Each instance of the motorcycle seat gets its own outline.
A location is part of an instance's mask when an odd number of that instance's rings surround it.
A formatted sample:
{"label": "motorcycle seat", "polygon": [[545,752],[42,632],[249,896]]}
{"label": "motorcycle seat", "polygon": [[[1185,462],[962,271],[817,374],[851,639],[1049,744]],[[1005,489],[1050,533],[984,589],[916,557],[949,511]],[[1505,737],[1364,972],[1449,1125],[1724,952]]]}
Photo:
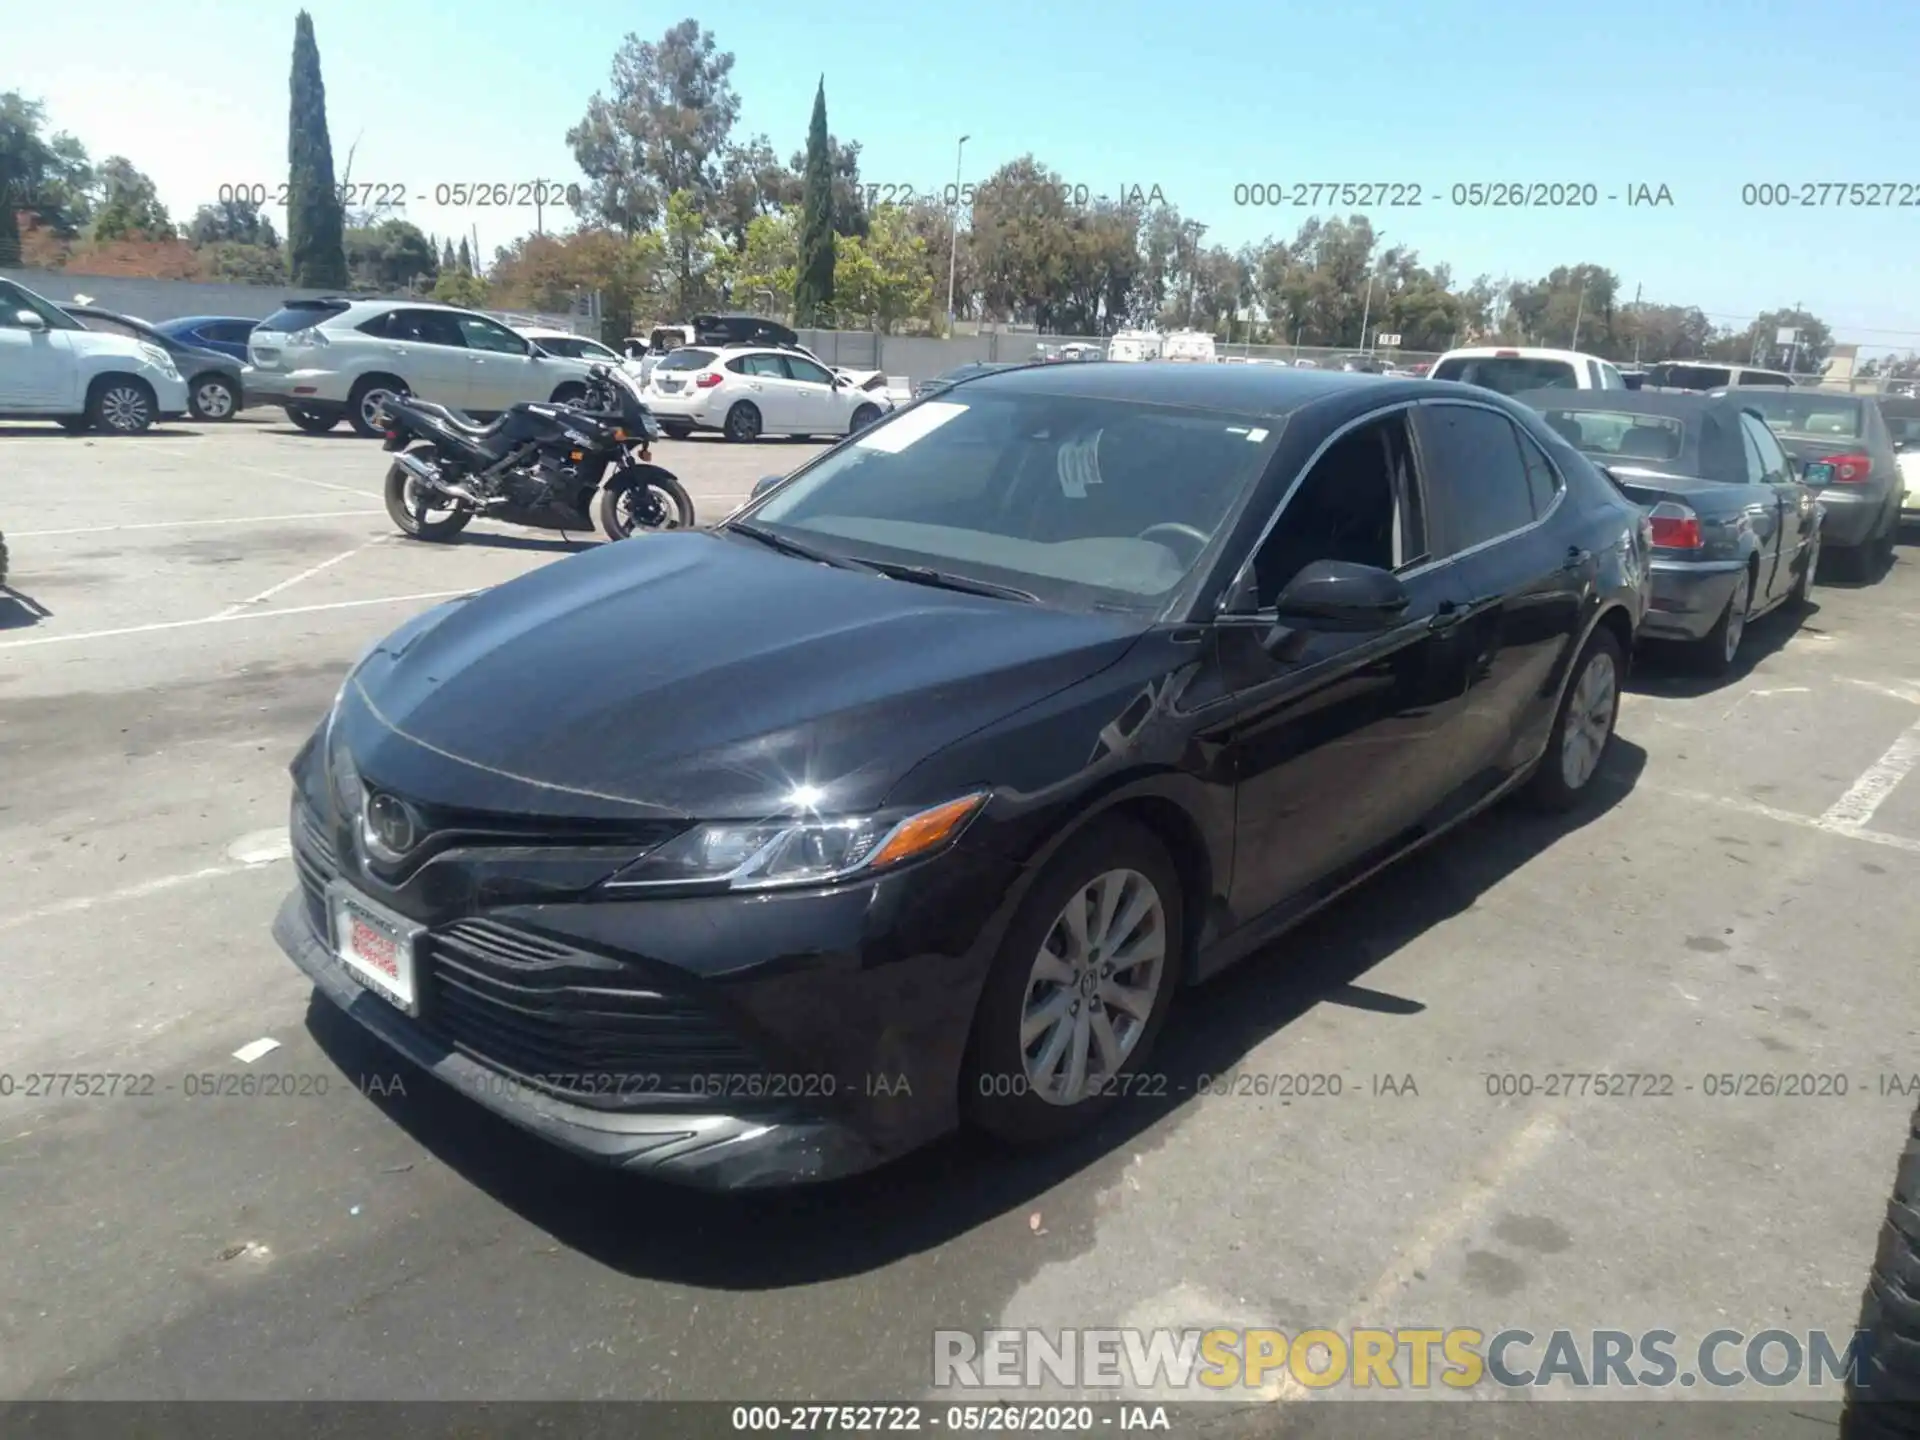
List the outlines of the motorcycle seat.
{"label": "motorcycle seat", "polygon": [[477,422],[465,414],[439,403],[409,397],[405,402],[409,407],[442,421],[450,426],[467,434],[477,436],[488,434],[496,430],[501,422],[497,420],[486,423]]}

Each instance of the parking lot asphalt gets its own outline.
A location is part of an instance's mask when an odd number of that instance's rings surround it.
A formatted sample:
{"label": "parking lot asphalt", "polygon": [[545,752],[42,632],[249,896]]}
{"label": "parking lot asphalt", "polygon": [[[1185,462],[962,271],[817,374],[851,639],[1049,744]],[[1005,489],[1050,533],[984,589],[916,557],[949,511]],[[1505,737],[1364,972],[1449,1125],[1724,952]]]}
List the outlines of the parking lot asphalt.
{"label": "parking lot asphalt", "polygon": [[[0,522],[13,551],[12,591],[0,604],[0,1091],[0,1397],[910,1399],[928,1392],[933,1330],[1020,1326],[1387,1326],[1850,1331],[1912,1099],[1883,1078],[1919,1072],[1920,781],[1920,551],[1870,586],[1819,585],[1812,612],[1757,622],[1740,673],[1713,685],[1652,662],[1631,687],[1597,804],[1564,822],[1502,806],[1180,1003],[1153,1067],[1165,1079],[1073,1148],[1016,1158],[961,1137],[870,1176],[808,1192],[716,1198],[601,1173],[558,1155],[397,1063],[317,999],[267,935],[288,886],[285,766],[364,647],[433,600],[561,562],[573,543],[482,522],[445,547],[400,540],[381,507],[378,447],[252,416],[227,427],[173,427],[138,440],[68,437],[49,427],[0,427]],[[709,522],[819,447],[698,440],[659,447]],[[1844,1075],[1845,1095],[1710,1094],[1719,1075]],[[113,1098],[30,1094],[30,1074],[142,1076]],[[1629,1096],[1547,1095],[1554,1073],[1658,1076]],[[227,1075],[294,1077],[284,1095],[199,1094]],[[249,1064],[233,1052],[265,1038],[278,1046]]]}

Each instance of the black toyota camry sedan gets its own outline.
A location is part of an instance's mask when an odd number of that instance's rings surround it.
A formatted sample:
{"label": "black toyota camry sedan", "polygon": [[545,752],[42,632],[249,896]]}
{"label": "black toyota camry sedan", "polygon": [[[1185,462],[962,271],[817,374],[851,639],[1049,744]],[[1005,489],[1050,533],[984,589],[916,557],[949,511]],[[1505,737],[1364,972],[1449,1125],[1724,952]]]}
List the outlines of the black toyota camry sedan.
{"label": "black toyota camry sedan", "polygon": [[300,879],[274,923],[277,940],[320,990],[384,1041],[502,1116],[582,1155],[677,1180],[726,1188],[819,1179],[872,1166],[968,1121],[1012,1142],[1040,1142],[1084,1128],[1140,1074],[1179,990],[1260,947],[1317,906],[1512,790],[1566,808],[1588,792],[1612,733],[1624,670],[1647,602],[1650,536],[1639,510],[1531,410],[1474,388],[1270,367],[1038,366],[987,374],[906,407],[767,489],[718,527],[595,549],[416,617],[366,655],[293,765],[292,838]]}

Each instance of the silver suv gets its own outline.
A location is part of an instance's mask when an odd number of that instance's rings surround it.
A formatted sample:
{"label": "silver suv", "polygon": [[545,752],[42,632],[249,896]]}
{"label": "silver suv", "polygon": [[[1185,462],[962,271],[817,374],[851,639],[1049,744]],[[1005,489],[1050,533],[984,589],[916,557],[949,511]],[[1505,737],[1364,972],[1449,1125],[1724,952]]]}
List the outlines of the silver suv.
{"label": "silver suv", "polygon": [[255,373],[248,383],[249,398],[283,406],[294,425],[311,433],[326,433],[344,417],[363,436],[379,435],[378,408],[390,394],[410,394],[479,416],[495,415],[518,403],[574,400],[584,395],[590,362],[553,356],[493,318],[469,310],[424,302],[331,298],[290,300],[251,331],[247,352]]}

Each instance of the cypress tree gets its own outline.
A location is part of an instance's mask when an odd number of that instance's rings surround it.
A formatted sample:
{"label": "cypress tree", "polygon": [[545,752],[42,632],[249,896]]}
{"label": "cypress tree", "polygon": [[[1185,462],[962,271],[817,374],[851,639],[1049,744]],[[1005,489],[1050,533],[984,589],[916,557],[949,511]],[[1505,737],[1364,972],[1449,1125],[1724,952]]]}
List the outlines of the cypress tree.
{"label": "cypress tree", "polygon": [[336,184],[325,112],[325,94],[311,16],[304,9],[297,15],[291,77],[287,251],[292,285],[317,288],[343,288],[348,284],[343,211]]}
{"label": "cypress tree", "polygon": [[473,272],[472,256],[467,237],[463,236],[459,243],[457,257],[457,261],[459,273],[471,276]]}
{"label": "cypress tree", "polygon": [[456,258],[452,240],[448,239],[444,243],[440,263],[442,270],[449,273],[455,272],[456,264]]}
{"label": "cypress tree", "polygon": [[799,247],[799,263],[794,296],[796,324],[813,326],[825,311],[830,314],[835,264],[835,234],[831,163],[823,75],[816,92],[806,153]]}

